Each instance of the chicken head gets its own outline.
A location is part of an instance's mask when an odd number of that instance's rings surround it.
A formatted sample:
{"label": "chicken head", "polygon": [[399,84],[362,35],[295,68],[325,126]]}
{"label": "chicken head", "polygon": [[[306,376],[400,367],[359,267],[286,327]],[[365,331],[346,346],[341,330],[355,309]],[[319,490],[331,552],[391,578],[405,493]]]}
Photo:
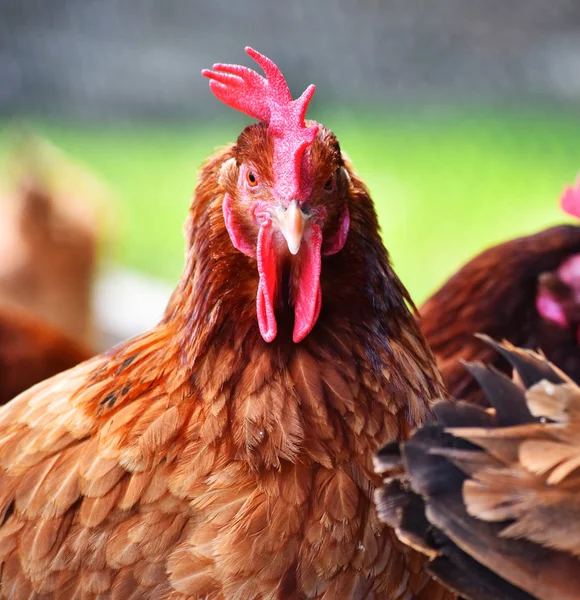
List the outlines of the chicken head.
{"label": "chicken head", "polygon": [[347,197],[350,182],[336,138],[328,129],[312,121],[305,121],[306,109],[315,89],[310,85],[300,98],[293,101],[284,77],[274,63],[251,48],[245,51],[261,66],[267,77],[263,77],[245,66],[215,64],[212,70],[204,70],[203,74],[210,79],[210,89],[223,102],[261,121],[246,128],[239,137],[234,148],[234,157],[225,162],[221,170],[220,183],[224,189],[223,214],[227,230],[235,248],[256,260],[259,277],[256,305],[260,333],[266,342],[274,341],[278,332],[276,312],[286,307],[294,307],[293,341],[297,343],[304,339],[316,324],[322,305],[320,278],[323,255],[332,255],[342,250],[346,242],[350,225]]}

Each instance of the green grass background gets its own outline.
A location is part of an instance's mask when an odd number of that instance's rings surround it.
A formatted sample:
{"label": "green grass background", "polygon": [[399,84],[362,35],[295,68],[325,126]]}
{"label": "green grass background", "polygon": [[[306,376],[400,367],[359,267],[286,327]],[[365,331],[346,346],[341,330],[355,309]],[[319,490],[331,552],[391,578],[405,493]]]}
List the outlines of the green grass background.
{"label": "green grass background", "polygon": [[[372,192],[382,227],[384,242],[391,253],[395,267],[417,302],[423,299],[464,261],[486,246],[514,236],[532,232],[567,219],[558,209],[558,197],[565,183],[573,181],[580,168],[580,115],[574,113],[515,109],[500,112],[480,111],[425,115],[399,112],[390,116],[330,113],[318,118],[337,134],[341,145]],[[91,126],[66,123],[28,123],[28,127],[43,135],[89,167],[106,182],[119,201],[113,257],[125,264],[175,282],[183,264],[182,226],[195,183],[197,169],[214,149],[234,139],[241,129],[242,121],[214,121],[206,123]],[[15,122],[0,124],[0,155],[6,151]]]}

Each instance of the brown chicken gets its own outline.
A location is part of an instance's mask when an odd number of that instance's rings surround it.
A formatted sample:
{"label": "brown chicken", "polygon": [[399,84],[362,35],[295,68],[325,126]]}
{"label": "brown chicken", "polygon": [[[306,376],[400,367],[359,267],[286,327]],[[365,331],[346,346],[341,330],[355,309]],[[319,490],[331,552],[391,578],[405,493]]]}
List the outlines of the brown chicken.
{"label": "brown chicken", "polygon": [[401,540],[429,556],[428,571],[467,600],[577,600],[580,587],[580,414],[580,388],[540,355],[508,345],[490,344],[515,367],[517,374],[514,382],[492,367],[470,362],[468,368],[483,390],[492,408],[487,410],[467,402],[442,401],[434,405],[435,420],[416,431],[408,442],[392,444],[382,449],[376,460],[377,469],[388,474],[384,487],[375,494],[380,517],[394,527]]}
{"label": "brown chicken", "polygon": [[27,137],[18,144],[11,158],[11,177],[15,182],[13,189],[0,197],[0,300],[17,308],[23,308],[66,333],[72,338],[89,346],[93,344],[92,286],[95,274],[100,218],[104,210],[106,194],[102,187],[83,170],[61,155],[59,151],[45,141]]}
{"label": "brown chicken", "polygon": [[[463,366],[460,360],[479,360],[492,365],[506,373],[510,372],[509,364],[491,347],[475,337],[475,333],[484,333],[496,339],[505,339],[518,346],[542,350],[547,358],[580,383],[580,227],[572,225],[560,225],[536,234],[512,240],[489,249],[474,258],[449,279],[420,309],[422,331],[435,355],[444,380],[451,395],[478,402],[483,402],[483,395],[473,376]],[[576,188],[567,188],[562,198],[562,207],[570,213],[580,217],[580,182]]]}
{"label": "brown chicken", "polygon": [[385,441],[403,438],[428,415],[429,399],[442,394],[442,385],[432,357],[408,307],[409,295],[391,268],[368,191],[344,159],[335,136],[323,126],[303,119],[314,87],[294,101],[278,68],[267,57],[246,49],[267,73],[267,80],[243,66],[217,65],[205,73],[216,96],[262,122],[248,126],[236,141],[213,156],[201,169],[186,229],[187,257],[183,275],[168,305],[164,319],[156,328],[26,392],[0,410],[0,529],[1,593],[3,598],[78,598],[255,599],[446,598],[447,592],[422,571],[423,557],[401,546],[392,531],[378,521],[372,502],[373,487],[381,480],[373,473],[372,456]]}
{"label": "brown chicken", "polygon": [[25,390],[39,382],[72,367],[89,358],[91,354],[88,349],[83,348],[56,329],[38,320],[34,316],[0,304],[0,404],[4,404]]}

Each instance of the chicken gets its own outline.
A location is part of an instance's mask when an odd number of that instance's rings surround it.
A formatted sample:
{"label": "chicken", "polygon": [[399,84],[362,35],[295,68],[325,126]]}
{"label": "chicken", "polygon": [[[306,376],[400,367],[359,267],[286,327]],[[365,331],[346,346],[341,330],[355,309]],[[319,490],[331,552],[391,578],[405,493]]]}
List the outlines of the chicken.
{"label": "chicken", "polygon": [[81,343],[91,346],[94,341],[92,306],[92,287],[96,269],[97,245],[100,232],[100,215],[104,213],[106,194],[105,190],[83,170],[73,164],[48,143],[35,138],[27,138],[16,147],[11,160],[11,177],[15,182],[14,189],[3,194],[0,200],[0,301],[18,308],[23,308],[34,314],[41,320],[51,324]]}
{"label": "chicken", "polygon": [[[484,397],[473,376],[462,367],[461,360],[479,360],[492,365],[509,374],[509,364],[488,345],[473,335],[480,332],[498,339],[506,339],[519,346],[542,350],[547,358],[580,383],[580,227],[573,225],[559,225],[529,236],[514,239],[486,250],[466,264],[426,301],[419,311],[421,328],[435,356],[445,382],[451,395],[483,403]],[[580,217],[580,179],[577,187],[568,187],[562,197],[562,207],[570,214]]]}
{"label": "chicken", "polygon": [[444,599],[448,593],[422,571],[423,557],[405,548],[377,518],[372,502],[373,487],[381,481],[373,471],[372,456],[382,443],[404,437],[429,414],[430,399],[443,393],[441,378],[411,312],[409,295],[391,268],[368,191],[342,155],[336,137],[319,123],[303,120],[314,87],[293,101],[282,74],[268,58],[246,49],[267,74],[267,80],[246,67],[218,64],[205,73],[217,98],[261,121],[246,127],[237,140],[210,158],[200,171],[186,229],[186,266],[161,323],[154,329],[31,389],[0,410],[0,562],[0,590],[5,599],[41,594],[43,598],[131,598],[212,599],[319,598]]}
{"label": "chicken", "polygon": [[23,311],[19,311],[0,304],[0,404],[4,404],[31,386],[60,372],[70,368],[91,357],[90,351],[82,347],[57,330]]}
{"label": "chicken", "polygon": [[415,432],[408,442],[391,444],[383,449],[376,458],[377,469],[387,474],[384,487],[375,494],[380,517],[395,529],[400,539],[429,556],[428,571],[467,600],[576,600],[580,586],[580,519],[580,388],[542,356],[507,344],[499,346],[487,340],[516,370],[517,376],[514,382],[491,366],[469,362],[468,369],[483,389],[492,408],[487,410],[467,402],[442,401],[434,406],[435,419]]}

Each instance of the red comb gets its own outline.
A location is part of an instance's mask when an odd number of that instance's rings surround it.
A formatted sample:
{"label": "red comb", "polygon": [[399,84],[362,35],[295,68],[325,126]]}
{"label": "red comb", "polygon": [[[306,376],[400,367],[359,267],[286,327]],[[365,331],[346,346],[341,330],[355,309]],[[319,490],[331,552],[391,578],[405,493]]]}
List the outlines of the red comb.
{"label": "red comb", "polygon": [[568,214],[580,218],[580,177],[579,175],[575,187],[571,186],[566,187],[561,197],[560,202],[561,208]]}
{"label": "red comb", "polygon": [[210,79],[210,88],[216,97],[226,104],[250,116],[267,123],[274,140],[274,157],[275,193],[283,200],[287,202],[295,198],[302,201],[310,190],[312,179],[308,173],[302,173],[302,159],[305,149],[313,143],[318,129],[316,125],[307,126],[304,121],[308,105],[315,91],[315,86],[311,84],[298,99],[293,100],[287,84],[281,72],[271,60],[249,47],[245,47],[246,53],[257,62],[266,74],[266,79],[248,67],[219,63],[213,65],[213,70],[204,69],[201,74]]}

